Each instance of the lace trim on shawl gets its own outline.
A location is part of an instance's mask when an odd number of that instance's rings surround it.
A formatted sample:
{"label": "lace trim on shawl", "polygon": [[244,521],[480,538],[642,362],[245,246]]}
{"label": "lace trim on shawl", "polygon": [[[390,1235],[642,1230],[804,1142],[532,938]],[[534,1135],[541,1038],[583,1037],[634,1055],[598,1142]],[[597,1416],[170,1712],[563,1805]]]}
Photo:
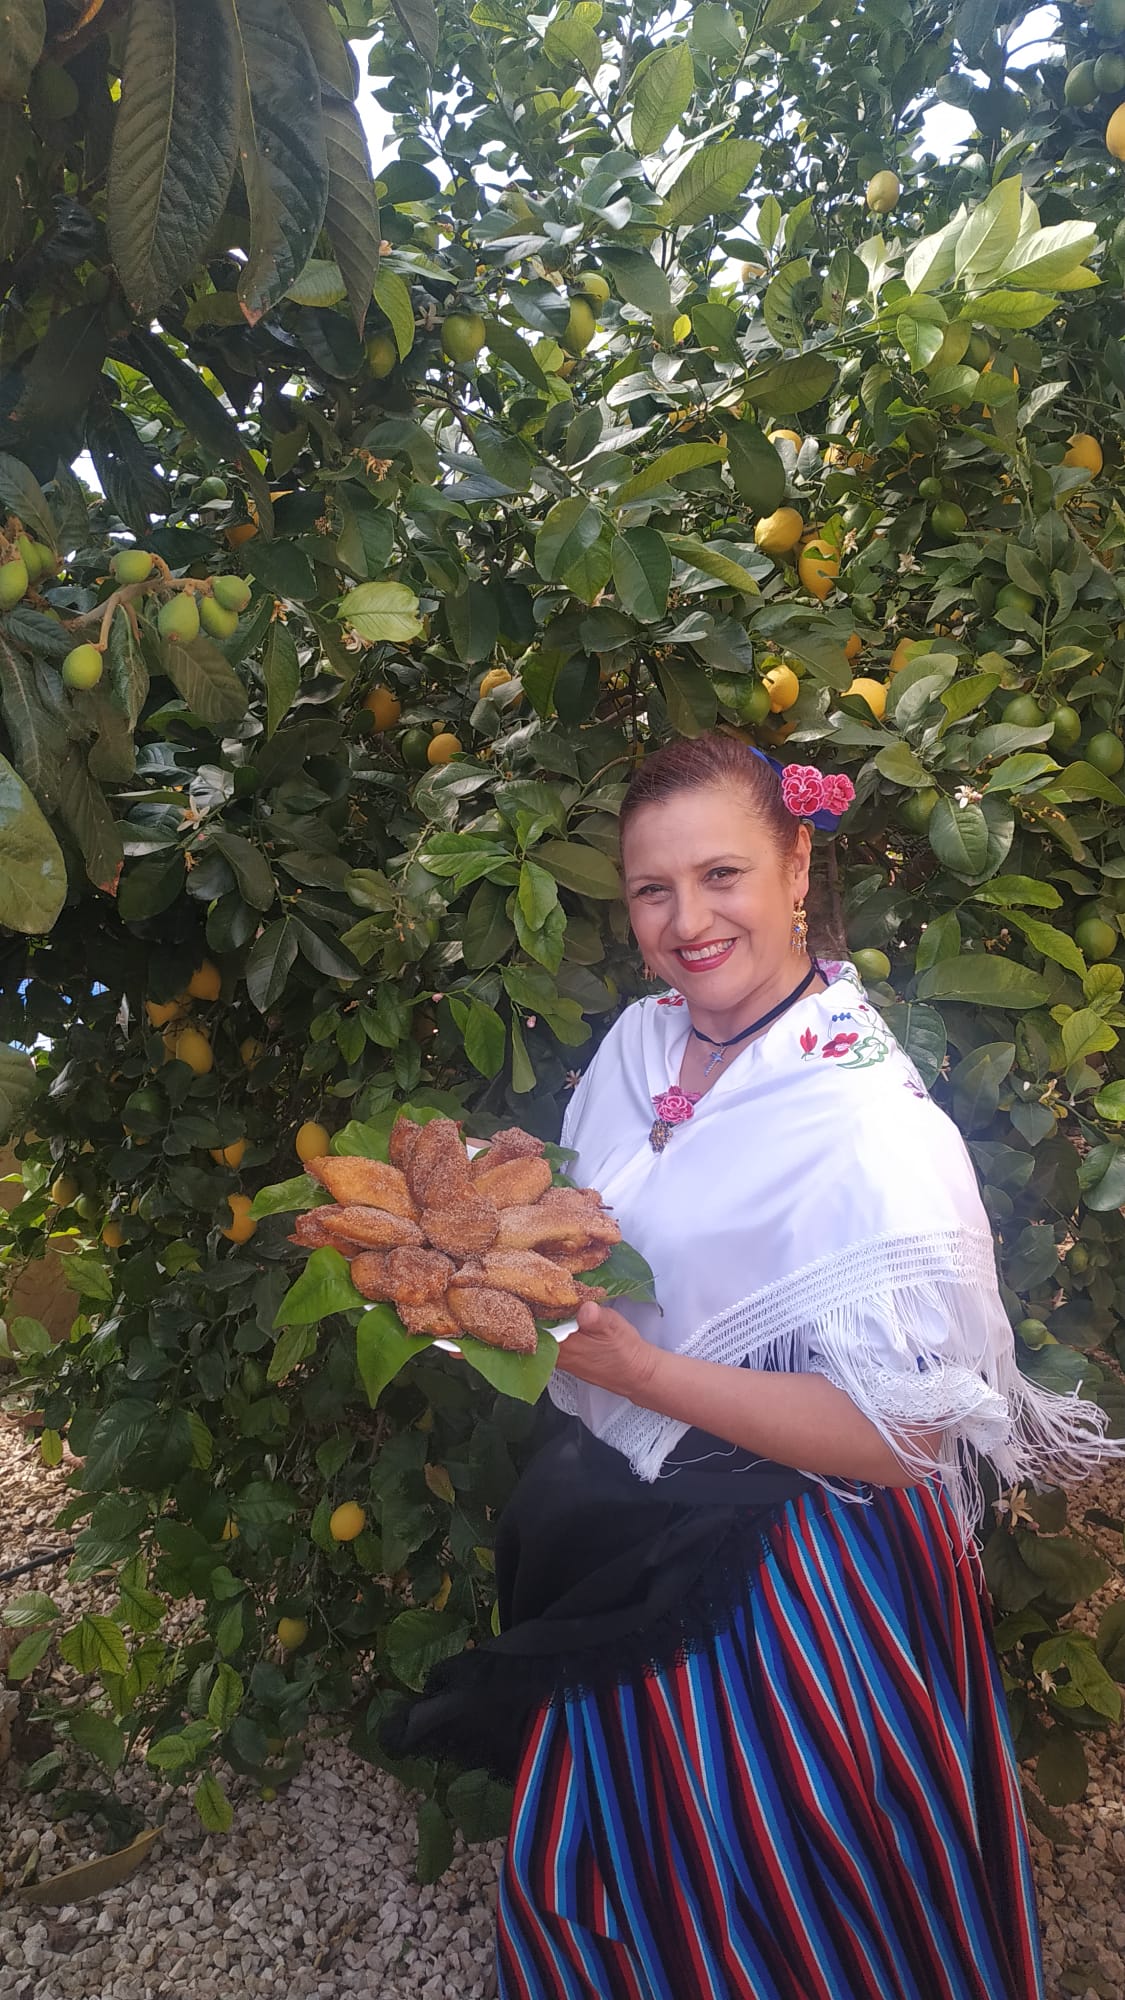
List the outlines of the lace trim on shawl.
{"label": "lace trim on shawl", "polygon": [[[996,1287],[992,1236],[962,1229],[871,1239],[819,1260],[734,1305],[701,1326],[679,1351],[728,1366],[823,1374],[869,1418],[914,1479],[936,1479],[948,1494],[967,1546],[983,1518],[985,1503],[975,1454],[991,1462],[1003,1488],[1018,1484],[1052,1487],[1085,1478],[1105,1459],[1125,1455],[1125,1447],[1104,1437],[1108,1416],[1094,1402],[1045,1390],[1022,1374]],[[623,1453],[638,1477],[652,1482],[687,1425],[626,1403],[602,1432],[604,1441]],[[575,1387],[562,1372],[551,1377],[551,1398],[568,1414],[579,1414]],[[867,1504],[863,1494],[816,1473],[806,1474],[847,1501]],[[909,1434],[921,1431],[942,1433],[932,1453]],[[948,1329],[944,1352],[934,1351],[934,1325]],[[883,1337],[878,1350],[869,1337],[875,1324]]]}

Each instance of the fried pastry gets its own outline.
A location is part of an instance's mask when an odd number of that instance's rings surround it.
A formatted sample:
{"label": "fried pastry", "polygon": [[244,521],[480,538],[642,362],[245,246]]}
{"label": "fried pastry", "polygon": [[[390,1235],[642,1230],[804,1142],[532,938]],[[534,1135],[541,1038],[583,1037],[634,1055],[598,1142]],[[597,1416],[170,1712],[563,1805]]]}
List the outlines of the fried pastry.
{"label": "fried pastry", "polygon": [[306,1170],[325,1187],[339,1204],[372,1206],[417,1221],[418,1210],[411,1196],[405,1176],[397,1167],[382,1161],[360,1157],[326,1155],[306,1162]]}
{"label": "fried pastry", "polygon": [[409,1332],[416,1335],[428,1335],[432,1337],[455,1338],[462,1329],[443,1298],[437,1297],[417,1305],[405,1303],[397,1307],[403,1323]]}
{"label": "fried pastry", "polygon": [[512,1159],[541,1157],[545,1149],[544,1141],[517,1127],[503,1129],[494,1135],[488,1143],[487,1151],[478,1156],[475,1165],[482,1171],[490,1171],[493,1167]]}
{"label": "fried pastry", "polygon": [[422,1230],[427,1240],[437,1248],[448,1252],[456,1259],[462,1259],[488,1249],[496,1239],[500,1221],[500,1213],[493,1203],[472,1191],[464,1198],[440,1207],[424,1209],[421,1221]]}
{"label": "fried pastry", "polygon": [[538,1343],[538,1333],[528,1305],[504,1291],[454,1282],[447,1293],[447,1301],[451,1314],[460,1329],[487,1344],[515,1353],[535,1353]]}
{"label": "fried pastry", "polygon": [[457,1283],[483,1286],[511,1293],[535,1308],[538,1318],[571,1310],[591,1297],[590,1288],[578,1285],[564,1269],[533,1250],[517,1251],[492,1250],[462,1266],[457,1275]]}
{"label": "fried pastry", "polygon": [[[581,1202],[574,1206],[555,1204],[548,1206],[548,1197],[543,1197],[537,1203],[503,1209],[499,1213],[499,1226],[493,1247],[498,1250],[521,1250],[542,1249],[547,1245],[565,1250],[581,1250],[596,1243],[609,1247],[620,1240],[620,1230],[611,1217]],[[552,1189],[554,1195],[571,1191]]]}
{"label": "fried pastry", "polygon": [[348,1205],[337,1207],[327,1207],[318,1211],[331,1242],[342,1246],[344,1241],[364,1247],[389,1249],[401,1245],[422,1243],[422,1232],[418,1225],[409,1219],[372,1206]]}
{"label": "fried pastry", "polygon": [[322,1218],[323,1210],[318,1208],[301,1213],[296,1216],[293,1232],[289,1240],[303,1247],[312,1248],[327,1247],[337,1240],[325,1227]]}
{"label": "fried pastry", "polygon": [[407,1178],[411,1195],[420,1208],[444,1207],[470,1192],[468,1157],[460,1136],[460,1127],[452,1120],[438,1117],[420,1129],[419,1136],[411,1151],[407,1166]]}
{"label": "fried pastry", "polygon": [[541,1156],[511,1158],[473,1177],[473,1185],[477,1193],[488,1198],[499,1208],[535,1203],[551,1185],[552,1171],[548,1162]]}
{"label": "fried pastry", "polygon": [[394,1303],[394,1294],[387,1281],[386,1270],[389,1252],[377,1250],[367,1250],[359,1253],[351,1260],[350,1269],[352,1280],[358,1290],[369,1300]]}
{"label": "fried pastry", "polygon": [[[569,1273],[575,1274],[596,1269],[604,1263],[608,1254],[608,1246],[603,1243],[586,1243],[579,1247],[570,1249],[548,1242],[543,1247],[540,1254]],[[583,1291],[587,1296],[594,1297],[598,1296],[598,1288],[583,1286]]]}
{"label": "fried pastry", "polygon": [[396,1117],[389,1136],[388,1148],[390,1163],[401,1171],[405,1171],[422,1128],[411,1119],[401,1114]]}
{"label": "fried pastry", "polygon": [[444,1297],[447,1286],[454,1276],[455,1266],[451,1259],[437,1251],[408,1245],[391,1251],[386,1256],[386,1278],[393,1301],[401,1312],[405,1305],[419,1306]]}

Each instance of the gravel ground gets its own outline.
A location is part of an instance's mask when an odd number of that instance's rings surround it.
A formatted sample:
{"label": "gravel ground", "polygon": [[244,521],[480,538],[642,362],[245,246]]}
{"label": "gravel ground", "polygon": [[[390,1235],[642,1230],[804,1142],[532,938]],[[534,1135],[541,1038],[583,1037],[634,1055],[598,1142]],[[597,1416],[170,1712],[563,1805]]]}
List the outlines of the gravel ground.
{"label": "gravel ground", "polygon": [[[449,1873],[434,1887],[419,1887],[413,1879],[414,1799],[388,1778],[325,1737],[309,1738],[304,1770],[274,1801],[264,1802],[253,1785],[234,1779],[229,1785],[237,1820],[228,1837],[204,1835],[190,1804],[141,1768],[119,1776],[117,1790],[153,1824],[165,1813],[162,1840],[130,1881],[92,1901],[49,1910],[21,1903],[17,1888],[90,1856],[92,1836],[82,1820],[54,1823],[39,1800],[21,1792],[16,1761],[4,1762],[6,1730],[0,1713],[0,2000],[228,2000],[285,1994],[285,2000],[334,2000],[352,1992],[383,2000],[491,2000],[496,1993],[492,1941],[499,1845],[458,1850]],[[1047,1971],[1047,2000],[1121,2000],[1125,1993],[1125,1739],[1120,1733],[1087,1739],[1093,1777],[1087,1798],[1061,1814],[1076,1844],[1054,1850],[1031,1829]],[[51,1526],[63,1494],[65,1469],[44,1470],[33,1438],[0,1413],[0,1568],[62,1542]],[[1114,1578],[1077,1620],[1091,1628],[1107,1602],[1125,1593],[1121,1531],[1087,1524],[1083,1530],[1115,1566]],[[1071,1510],[1079,1528],[1086,1507],[1125,1518],[1125,1466],[1084,1487]],[[60,1586],[61,1569],[2,1588],[47,1587],[65,1608],[88,1609],[95,1586]]]}

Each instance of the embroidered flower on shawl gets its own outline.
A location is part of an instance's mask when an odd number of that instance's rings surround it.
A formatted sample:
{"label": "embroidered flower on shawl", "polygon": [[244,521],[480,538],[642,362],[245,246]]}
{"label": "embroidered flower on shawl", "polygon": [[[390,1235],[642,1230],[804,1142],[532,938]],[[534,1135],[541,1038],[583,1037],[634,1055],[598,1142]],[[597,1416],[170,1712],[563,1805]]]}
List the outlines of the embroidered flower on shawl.
{"label": "embroidered flower on shawl", "polygon": [[781,777],[782,798],[787,809],[796,816],[808,818],[823,809],[825,780],[815,767],[792,764],[785,767]]}
{"label": "embroidered flower on shawl", "polygon": [[823,809],[837,816],[843,815],[855,800],[855,789],[850,779],[841,774],[827,774],[822,777],[822,793]]}
{"label": "embroidered flower on shawl", "polygon": [[800,1045],[805,1055],[810,1055],[817,1045],[818,1037],[811,1029],[806,1028],[800,1036]]}
{"label": "embroidered flower on shawl", "polygon": [[680,1007],[685,1004],[684,997],[677,992],[673,991],[657,998],[657,1005],[661,1007]]}
{"label": "embroidered flower on shawl", "polygon": [[691,1119],[697,1099],[676,1085],[664,1092],[654,1095],[652,1101],[657,1118],[666,1125],[673,1126]]}
{"label": "embroidered flower on shawl", "polygon": [[856,1032],[840,1033],[834,1035],[821,1051],[823,1057],[830,1058],[835,1058],[845,1056],[858,1040],[859,1036]]}

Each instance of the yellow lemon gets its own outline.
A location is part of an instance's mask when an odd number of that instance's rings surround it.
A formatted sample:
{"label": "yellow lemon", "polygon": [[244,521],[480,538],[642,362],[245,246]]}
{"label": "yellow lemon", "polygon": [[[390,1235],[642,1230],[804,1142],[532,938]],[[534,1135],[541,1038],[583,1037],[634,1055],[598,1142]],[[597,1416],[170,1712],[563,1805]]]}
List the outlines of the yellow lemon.
{"label": "yellow lemon", "polygon": [[103,1244],[109,1249],[119,1249],[124,1243],[126,1239],[120,1224],[113,1220],[107,1220],[102,1227],[101,1236]]}
{"label": "yellow lemon", "polygon": [[310,1120],[302,1123],[295,1136],[295,1149],[298,1157],[303,1163],[324,1156],[328,1150],[330,1136],[326,1128],[319,1122]]}
{"label": "yellow lemon", "polygon": [[304,1619],[292,1617],[281,1617],[276,1628],[276,1636],[283,1649],[287,1651],[294,1650],[303,1644],[308,1635],[308,1625]]}
{"label": "yellow lemon", "polygon": [[350,1542],[356,1539],[363,1530],[365,1523],[365,1512],[355,1501],[347,1501],[338,1506],[332,1513],[329,1523],[329,1531],[333,1539],[339,1542]]}
{"label": "yellow lemon", "polygon": [[385,731],[398,722],[401,712],[401,704],[392,691],[385,685],[379,684],[372,687],[364,698],[363,707],[373,718],[373,726],[376,731]]}
{"label": "yellow lemon", "polygon": [[865,193],[867,205],[873,214],[884,215],[891,213],[897,205],[901,192],[901,183],[897,174],[891,170],[885,169],[875,174],[868,182]]}
{"label": "yellow lemon", "polygon": [[463,746],[457,736],[450,732],[442,730],[432,737],[427,747],[427,762],[433,766],[448,764]]}
{"label": "yellow lemon", "polygon": [[800,685],[797,677],[790,666],[781,665],[766,673],[763,678],[763,684],[768,692],[770,711],[776,714],[790,708],[797,699],[800,691]]}
{"label": "yellow lemon", "polygon": [[189,1026],[169,1028],[165,1033],[164,1042],[168,1059],[178,1060],[187,1064],[197,1076],[205,1074],[212,1070],[214,1059],[213,1052],[207,1036],[199,1029]]}
{"label": "yellow lemon", "polygon": [[759,549],[772,556],[784,555],[793,549],[800,539],[805,525],[801,514],[793,507],[782,507],[759,521],[754,528],[754,540]]}
{"label": "yellow lemon", "polygon": [[840,565],[840,554],[825,541],[815,539],[806,543],[799,559],[798,571],[801,584],[816,598],[822,601],[831,593],[839,573]]}
{"label": "yellow lemon", "polygon": [[887,701],[887,690],[885,684],[867,677],[855,678],[846,691],[848,695],[861,697],[870,709],[876,720],[881,720],[885,712]]}
{"label": "yellow lemon", "polygon": [[239,1528],[233,1518],[228,1516],[221,1531],[221,1540],[228,1541],[239,1537]]}
{"label": "yellow lemon", "polygon": [[791,429],[779,428],[768,433],[768,441],[775,446],[781,439],[792,444],[795,450],[799,452],[804,442],[803,436]]}
{"label": "yellow lemon", "polygon": [[844,644],[843,650],[849,662],[853,662],[863,650],[864,643],[858,634],[853,632]]}
{"label": "yellow lemon", "polygon": [[1125,161],[1125,103],[1119,105],[1110,118],[1106,127],[1105,142],[1108,150],[1112,156],[1120,161]]}
{"label": "yellow lemon", "polygon": [[918,651],[932,650],[930,641],[912,640],[904,637],[898,641],[890,660],[888,672],[892,675],[898,673],[910,662]]}
{"label": "yellow lemon", "polygon": [[188,994],[195,998],[207,1001],[212,1001],[218,999],[221,989],[221,976],[217,967],[212,962],[206,961],[193,973],[187,988]]}
{"label": "yellow lemon", "polygon": [[245,1137],[241,1137],[225,1146],[210,1149],[211,1158],[218,1164],[222,1164],[232,1169],[238,1168],[247,1149],[248,1142]]}
{"label": "yellow lemon", "polygon": [[1103,453],[1097,439],[1090,434],[1079,432],[1072,437],[1062,462],[1068,466],[1084,469],[1094,477],[1099,475],[1103,467]]}
{"label": "yellow lemon", "polygon": [[162,1028],[182,1018],[184,1009],[180,999],[163,1003],[145,1001],[145,1010],[150,1023],[154,1028]]}
{"label": "yellow lemon", "polygon": [[250,1069],[254,1068],[265,1052],[264,1044],[249,1036],[239,1045],[239,1054],[244,1067]]}
{"label": "yellow lemon", "polygon": [[479,698],[484,699],[497,688],[506,684],[512,680],[513,676],[506,668],[497,667],[486,672],[479,683],[478,694]]}
{"label": "yellow lemon", "polygon": [[221,1234],[230,1241],[239,1244],[247,1242],[256,1231],[257,1223],[249,1214],[252,1203],[250,1196],[240,1193],[226,1196],[232,1219],[230,1226],[221,1230]]}

